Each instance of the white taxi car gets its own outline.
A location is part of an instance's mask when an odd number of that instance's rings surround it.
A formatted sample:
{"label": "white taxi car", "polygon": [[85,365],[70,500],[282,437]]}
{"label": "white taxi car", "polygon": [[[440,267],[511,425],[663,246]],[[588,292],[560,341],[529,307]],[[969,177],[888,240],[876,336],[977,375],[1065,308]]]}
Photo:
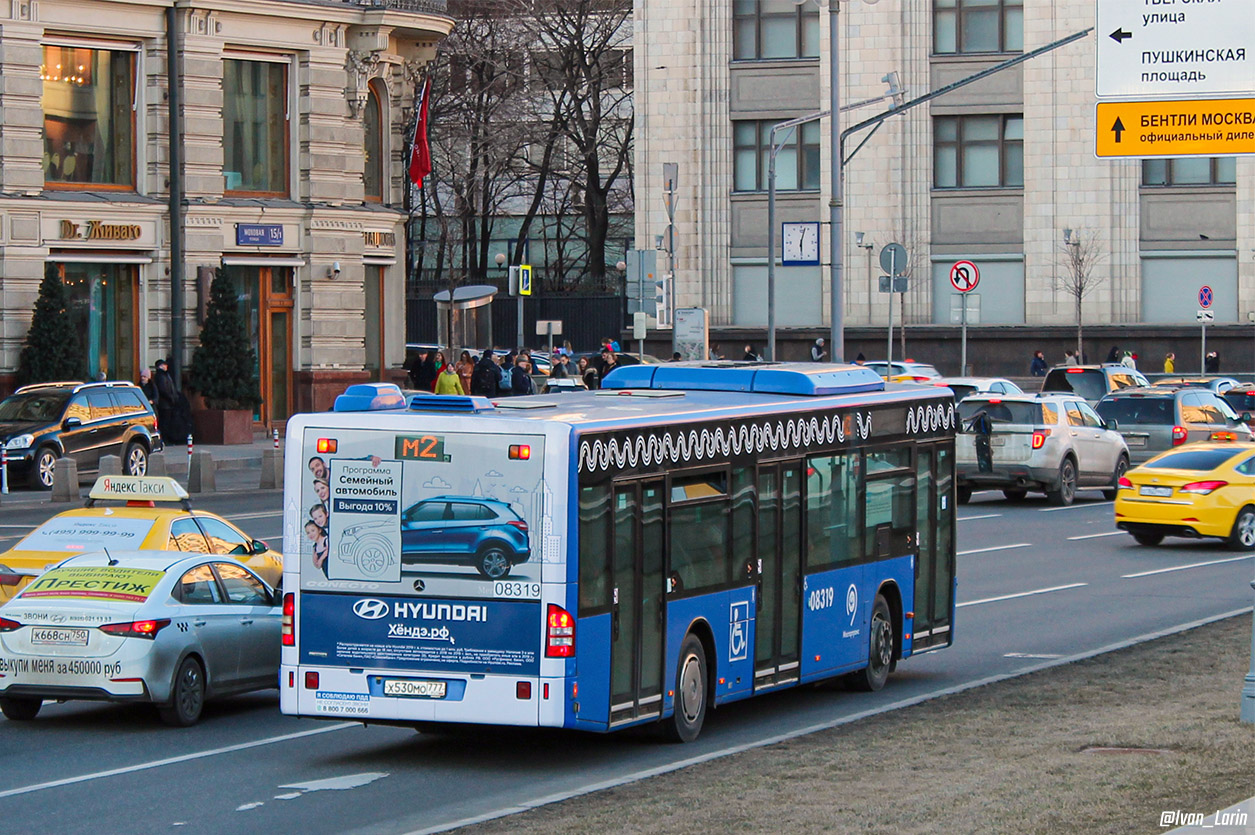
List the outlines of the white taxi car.
{"label": "white taxi car", "polygon": [[281,625],[278,595],[243,564],[228,556],[149,551],[92,553],[64,560],[26,585],[19,595],[0,608],[0,709],[9,720],[33,720],[46,699],[151,702],[169,725],[186,726],[197,722],[207,698],[277,686]]}

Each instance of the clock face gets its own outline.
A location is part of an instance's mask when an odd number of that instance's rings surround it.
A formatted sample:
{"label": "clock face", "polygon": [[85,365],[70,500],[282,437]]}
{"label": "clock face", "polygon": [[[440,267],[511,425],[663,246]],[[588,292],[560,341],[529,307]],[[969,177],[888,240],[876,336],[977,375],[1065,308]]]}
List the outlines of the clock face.
{"label": "clock face", "polygon": [[793,222],[782,224],[782,263],[787,264],[808,264],[813,265],[819,263],[819,224],[815,222]]}

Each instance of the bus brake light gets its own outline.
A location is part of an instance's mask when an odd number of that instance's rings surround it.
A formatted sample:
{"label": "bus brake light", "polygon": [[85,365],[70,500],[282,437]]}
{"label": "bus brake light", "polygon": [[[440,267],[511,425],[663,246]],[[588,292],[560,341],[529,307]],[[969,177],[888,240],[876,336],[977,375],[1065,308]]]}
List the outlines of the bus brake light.
{"label": "bus brake light", "polygon": [[324,454],[337,452],[338,443],[336,439],[322,438],[318,438],[316,445],[317,452]]}
{"label": "bus brake light", "polygon": [[294,623],[294,593],[286,593],[283,598],[282,615],[282,646],[295,646]]}
{"label": "bus brake light", "polygon": [[510,445],[508,449],[508,456],[510,460],[529,460],[530,456],[531,450],[529,445]]}
{"label": "bus brake light", "polygon": [[549,604],[547,610],[547,624],[546,657],[555,657],[559,658],[574,657],[575,622],[569,612],[555,604]]}

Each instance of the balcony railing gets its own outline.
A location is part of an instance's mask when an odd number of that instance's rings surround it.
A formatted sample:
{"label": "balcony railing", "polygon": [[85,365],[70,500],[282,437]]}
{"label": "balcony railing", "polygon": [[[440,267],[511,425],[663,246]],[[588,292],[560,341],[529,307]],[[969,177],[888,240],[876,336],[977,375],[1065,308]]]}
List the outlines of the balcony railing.
{"label": "balcony railing", "polygon": [[345,0],[351,4],[364,7],[385,9],[421,13],[427,13],[448,15],[448,5],[447,0]]}

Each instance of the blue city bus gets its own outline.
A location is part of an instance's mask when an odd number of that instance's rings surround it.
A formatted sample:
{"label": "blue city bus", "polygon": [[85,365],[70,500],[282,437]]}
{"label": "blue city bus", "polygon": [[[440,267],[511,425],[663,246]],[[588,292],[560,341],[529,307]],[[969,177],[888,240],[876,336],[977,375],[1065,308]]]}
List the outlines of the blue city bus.
{"label": "blue city bus", "polygon": [[621,366],[596,391],[509,398],[415,395],[408,401],[389,385],[353,386],[330,413],[298,415],[288,422],[285,464],[284,629],[280,704],[284,714],[436,728],[447,722],[556,727],[604,732],[652,722],[682,742],[695,739],[710,708],[765,692],[844,675],[861,689],[879,690],[900,660],[952,644],[955,594],[954,405],[948,389],[886,382],[859,365],[720,363]]}

